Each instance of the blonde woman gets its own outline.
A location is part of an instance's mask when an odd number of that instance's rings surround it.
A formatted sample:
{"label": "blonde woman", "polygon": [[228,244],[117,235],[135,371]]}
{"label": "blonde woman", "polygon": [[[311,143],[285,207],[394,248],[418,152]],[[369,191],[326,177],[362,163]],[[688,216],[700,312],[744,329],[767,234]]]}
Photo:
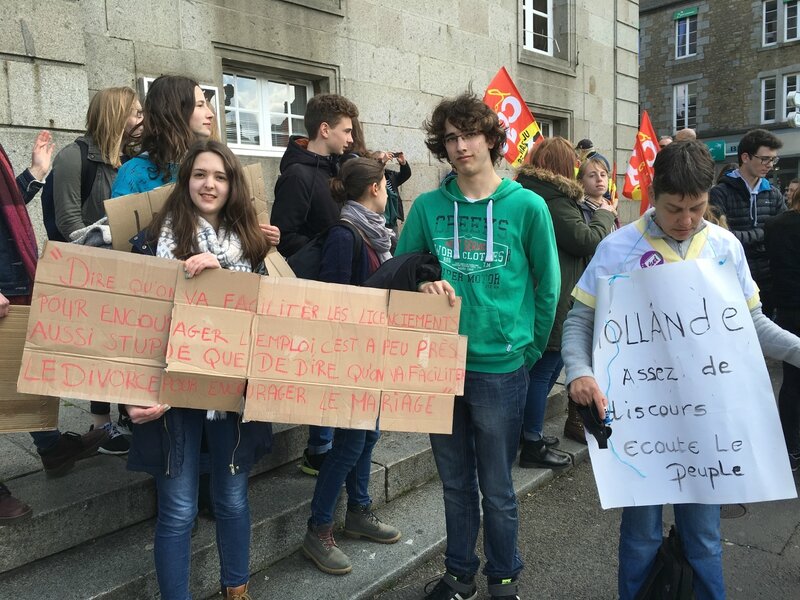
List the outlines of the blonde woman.
{"label": "blonde woman", "polygon": [[[72,233],[90,225],[105,216],[103,201],[111,197],[111,188],[117,174],[117,170],[126,159],[125,147],[135,136],[142,119],[142,108],[136,92],[127,86],[99,90],[91,100],[86,117],[86,133],[58,153],[53,164],[53,194],[56,224],[65,240],[69,240]],[[83,193],[88,195],[82,199],[82,174],[88,168],[95,173],[89,189],[84,189]],[[83,165],[82,156],[84,151],[90,165]]]}
{"label": "blonde woman", "polygon": [[[126,159],[126,147],[135,140],[142,117],[142,108],[136,92],[128,87],[116,87],[99,90],[90,102],[86,118],[86,133],[60,151],[53,162],[52,179],[52,189],[56,225],[64,240],[69,240],[72,233],[85,228],[104,217],[105,213],[103,202],[111,197],[111,187],[117,175],[117,170]],[[91,401],[90,408],[94,422],[92,429],[104,429],[109,436],[98,449],[101,453],[119,455],[128,453],[130,444],[116,425],[110,421],[110,404],[103,402]],[[120,418],[118,422],[124,429],[129,427],[124,409],[120,408]]]}

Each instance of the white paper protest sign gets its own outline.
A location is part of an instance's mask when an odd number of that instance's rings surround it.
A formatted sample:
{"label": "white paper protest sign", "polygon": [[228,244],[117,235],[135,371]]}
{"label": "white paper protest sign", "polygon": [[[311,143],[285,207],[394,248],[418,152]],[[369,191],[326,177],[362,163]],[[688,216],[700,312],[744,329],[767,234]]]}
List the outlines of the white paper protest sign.
{"label": "white paper protest sign", "polygon": [[599,279],[595,318],[593,360],[596,382],[608,398],[612,432],[607,449],[600,449],[592,436],[587,435],[594,473],[603,508],[688,502],[714,504],[763,501],[797,497],[770,380],[748,308],[731,258],[690,260]]}

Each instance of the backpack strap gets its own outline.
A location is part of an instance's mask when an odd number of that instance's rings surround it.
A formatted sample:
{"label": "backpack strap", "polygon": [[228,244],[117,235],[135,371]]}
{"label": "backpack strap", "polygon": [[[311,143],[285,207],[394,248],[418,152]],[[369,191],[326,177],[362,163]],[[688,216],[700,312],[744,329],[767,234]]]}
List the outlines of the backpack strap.
{"label": "backpack strap", "polygon": [[81,206],[83,206],[91,193],[98,168],[96,162],[88,159],[88,144],[84,141],[79,139],[75,141],[79,148],[81,159]]}

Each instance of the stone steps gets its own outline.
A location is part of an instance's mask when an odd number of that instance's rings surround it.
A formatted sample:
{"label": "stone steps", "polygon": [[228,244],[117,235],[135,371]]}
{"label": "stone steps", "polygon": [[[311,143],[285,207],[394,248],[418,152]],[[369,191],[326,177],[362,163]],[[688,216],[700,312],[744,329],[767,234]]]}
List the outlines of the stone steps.
{"label": "stone steps", "polygon": [[[149,476],[125,470],[125,458],[100,455],[80,462],[65,478],[46,479],[26,433],[0,437],[0,455],[16,457],[0,470],[16,496],[28,502],[34,509],[33,517],[14,526],[0,528],[0,596],[20,598],[152,598],[158,596],[152,557],[154,520],[156,509],[154,484]],[[276,425],[273,452],[258,464],[251,473],[250,495],[252,519],[251,570],[260,572],[290,556],[299,548],[308,516],[315,479],[301,473],[296,465],[305,445],[307,430],[304,426]],[[402,511],[420,512],[413,507],[414,498],[427,498],[418,502],[437,504],[439,513],[430,518],[442,527],[441,494],[427,434],[386,432],[374,450],[370,488],[376,507],[384,506],[400,524],[412,517]],[[217,592],[219,570],[213,523],[202,518],[192,546],[192,589],[195,598],[209,597]],[[548,407],[548,433],[560,435],[567,400],[561,385],[555,386]],[[85,430],[87,406],[67,404],[62,412],[62,429]],[[528,481],[536,470],[521,470],[521,481]],[[431,550],[441,541],[418,543]],[[390,568],[381,580],[386,581],[394,571]],[[424,491],[439,487],[430,498]],[[425,536],[437,530],[426,525]],[[546,470],[536,477],[550,476]],[[343,517],[340,499],[339,518]]]}
{"label": "stone steps", "polygon": [[[41,469],[16,478],[9,484],[15,496],[26,501],[34,510],[32,517],[12,527],[3,528],[0,532],[0,573],[4,572],[154,517],[156,513],[155,489],[152,478],[146,474],[127,471],[124,457],[98,455],[79,462],[68,475],[53,479],[47,478]],[[306,432],[304,427],[275,425],[275,451],[257,464],[253,471],[254,476],[297,459],[305,444]]]}
{"label": "stone steps", "polygon": [[[327,600],[331,599],[362,600],[369,599],[396,580],[433,556],[444,548],[446,535],[441,483],[437,478],[389,503],[377,512],[381,519],[399,528],[403,534],[400,541],[392,545],[383,545],[361,540],[352,540],[340,534],[336,537],[338,546],[351,558],[353,571],[345,576],[332,576],[321,572],[298,551],[265,569],[252,575],[250,588],[253,598],[291,598],[295,600]],[[513,468],[513,476],[517,495],[522,496],[547,483],[555,477],[567,473],[578,463],[588,458],[587,446],[562,438],[558,450],[570,454],[573,466],[556,473],[550,470]],[[564,420],[559,417],[546,422],[545,433],[558,436]],[[419,598],[423,595],[424,581],[419,581]]]}
{"label": "stone steps", "polygon": [[[11,598],[43,598],[42,590],[54,590],[53,598],[152,598],[158,594],[152,556],[154,516],[153,484],[149,478],[127,473],[121,460],[115,460],[118,477],[128,476],[132,484],[108,491],[93,486],[95,499],[88,500],[81,506],[66,494],[49,509],[22,528],[3,528],[4,555],[23,565],[0,575],[0,589]],[[252,526],[251,569],[263,569],[297,549],[306,525],[316,479],[301,473],[295,462],[255,474],[251,477],[250,494]],[[377,507],[385,504],[388,497],[397,498],[435,475],[427,436],[421,434],[387,433],[375,453],[369,491]],[[203,518],[192,545],[192,589],[197,598],[213,595],[218,587],[218,562],[213,523]],[[30,552],[19,552],[24,540],[38,534],[42,546],[53,542],[53,537],[66,540],[83,532],[81,544],[32,562]],[[89,526],[97,511],[104,513],[123,511],[125,525],[136,519],[136,524],[116,528],[109,534],[90,539],[93,529]],[[96,457],[82,462],[69,477],[56,481],[60,489],[62,482],[92,482],[100,469],[109,474],[107,457]],[[75,527],[69,526],[61,536],[58,530],[82,511],[85,515]],[[341,500],[337,518],[344,519]],[[15,490],[25,490],[20,482],[15,484]]]}

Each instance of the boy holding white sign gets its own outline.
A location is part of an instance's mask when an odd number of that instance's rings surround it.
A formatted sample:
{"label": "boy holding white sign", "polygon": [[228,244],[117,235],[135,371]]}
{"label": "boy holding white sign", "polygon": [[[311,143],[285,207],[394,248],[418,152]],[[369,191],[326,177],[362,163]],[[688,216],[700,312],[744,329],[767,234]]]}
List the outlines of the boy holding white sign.
{"label": "boy holding white sign", "polygon": [[[750,274],[742,246],[730,232],[703,220],[714,175],[714,163],[705,145],[690,141],[670,144],[660,151],[654,164],[653,205],[639,220],[613,233],[602,242],[589,266],[573,292],[575,303],[564,325],[562,353],[566,368],[566,380],[571,398],[580,405],[596,407],[600,415],[605,415],[609,402],[597,382],[605,377],[606,366],[593,369],[593,350],[596,354],[600,345],[593,344],[596,301],[613,282],[616,276],[633,278],[642,269],[700,259],[716,258],[720,267],[729,259],[750,313],[757,338],[764,354],[800,365],[800,339],[779,328],[762,314],[758,290]],[[684,552],[694,571],[693,587],[698,600],[724,598],[719,521],[719,504],[674,502],[675,517]],[[638,503],[623,508],[619,550],[619,595],[622,600],[634,599],[645,582],[662,541],[662,504]],[[636,471],[636,450],[619,445],[616,450],[609,444],[619,462]],[[702,414],[706,428],[725,425],[725,411],[718,407]],[[679,396],[676,404],[693,411],[706,399],[701,388],[686,398]],[[637,330],[642,343],[648,335],[666,336],[666,328],[653,325],[648,314],[646,331]],[[620,405],[608,411],[616,418],[628,418],[639,431],[645,426],[640,417],[623,415]],[[706,364],[677,359],[676,364],[707,374]],[[654,390],[674,383],[660,379],[646,389]],[[699,337],[712,327],[709,321],[708,328],[690,332]],[[659,298],[651,297],[651,306],[660,306]],[[613,322],[604,311],[607,329]],[[665,422],[669,415],[657,415],[653,415]],[[694,299],[684,296],[686,306]],[[636,339],[626,340],[627,344],[637,343]],[[722,369],[722,363],[717,362],[714,368]],[[640,396],[655,396],[655,391]]]}

